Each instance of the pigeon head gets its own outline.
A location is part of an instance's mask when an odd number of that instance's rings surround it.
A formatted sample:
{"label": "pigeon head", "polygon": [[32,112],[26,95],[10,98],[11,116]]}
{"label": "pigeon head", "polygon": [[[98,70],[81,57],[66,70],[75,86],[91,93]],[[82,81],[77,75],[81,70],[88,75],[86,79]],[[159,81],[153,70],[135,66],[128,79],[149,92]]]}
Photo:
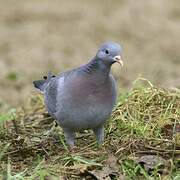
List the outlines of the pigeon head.
{"label": "pigeon head", "polygon": [[98,51],[96,55],[96,58],[102,62],[103,63],[107,65],[111,65],[117,62],[118,63],[123,66],[123,62],[121,58],[121,55],[122,49],[120,45],[114,42],[107,42],[103,44],[102,44]]}

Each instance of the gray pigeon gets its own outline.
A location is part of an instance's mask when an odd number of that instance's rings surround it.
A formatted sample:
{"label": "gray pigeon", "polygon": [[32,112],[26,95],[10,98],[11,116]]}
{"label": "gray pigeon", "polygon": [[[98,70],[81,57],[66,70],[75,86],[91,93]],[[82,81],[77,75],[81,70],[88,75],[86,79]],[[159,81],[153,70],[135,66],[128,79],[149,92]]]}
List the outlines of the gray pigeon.
{"label": "gray pigeon", "polygon": [[55,118],[58,123],[62,128],[64,132],[65,138],[68,145],[72,148],[74,145],[75,132],[78,131],[88,129],[92,129],[94,133],[99,144],[103,143],[104,137],[104,124],[106,120],[110,117],[111,113],[116,101],[116,83],[113,77],[110,73],[111,65],[116,62],[123,65],[121,58],[121,47],[119,44],[112,42],[107,42],[102,45],[99,49],[95,57],[88,63],[75,69],[60,74],[54,77],[50,72],[43,80],[38,80],[33,82],[34,86],[41,91],[44,95],[44,99],[47,110],[52,117]]}

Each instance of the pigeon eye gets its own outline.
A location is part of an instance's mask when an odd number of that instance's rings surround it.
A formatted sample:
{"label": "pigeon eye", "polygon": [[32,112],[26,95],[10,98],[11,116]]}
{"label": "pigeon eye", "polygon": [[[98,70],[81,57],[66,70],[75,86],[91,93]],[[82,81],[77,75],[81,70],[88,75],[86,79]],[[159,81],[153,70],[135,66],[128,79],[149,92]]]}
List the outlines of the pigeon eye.
{"label": "pigeon eye", "polygon": [[106,52],[104,53],[109,54],[109,51],[107,50],[104,51]]}

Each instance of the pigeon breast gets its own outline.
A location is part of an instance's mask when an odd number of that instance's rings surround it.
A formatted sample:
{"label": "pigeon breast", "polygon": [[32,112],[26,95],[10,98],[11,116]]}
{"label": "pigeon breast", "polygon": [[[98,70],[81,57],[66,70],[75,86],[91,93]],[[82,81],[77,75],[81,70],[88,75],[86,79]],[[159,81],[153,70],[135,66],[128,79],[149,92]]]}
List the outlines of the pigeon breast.
{"label": "pigeon breast", "polygon": [[[74,71],[65,76],[61,76],[56,78],[53,83],[55,84],[56,88],[57,94],[55,98],[54,103],[56,107],[49,105],[47,107],[48,111],[51,111],[58,121],[61,126],[76,130],[81,129],[87,129],[96,127],[101,124],[110,116],[111,112],[116,100],[116,89],[114,80],[112,76],[113,75],[109,75],[107,79],[103,82],[101,78],[97,79],[94,75],[85,75],[76,71]],[[53,99],[52,94],[47,95],[47,104]],[[55,112],[50,109],[56,109]],[[50,93],[49,88],[47,92]],[[48,98],[49,95],[52,98]],[[50,86],[52,86],[51,82]]]}

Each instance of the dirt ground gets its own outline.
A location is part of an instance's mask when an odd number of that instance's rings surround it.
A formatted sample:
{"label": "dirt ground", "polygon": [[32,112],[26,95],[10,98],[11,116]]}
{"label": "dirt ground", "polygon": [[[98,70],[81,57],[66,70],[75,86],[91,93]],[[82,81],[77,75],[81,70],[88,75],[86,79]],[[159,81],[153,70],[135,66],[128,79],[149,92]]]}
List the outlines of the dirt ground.
{"label": "dirt ground", "polygon": [[123,57],[125,66],[122,70],[117,66],[113,67],[113,71],[116,78],[119,82],[119,87],[130,87],[132,83],[139,75],[149,79],[156,85],[170,87],[180,87],[180,0],[171,1],[167,0],[156,0],[146,1],[142,0],[136,1],[132,0],[94,1],[96,0],[88,1],[78,0],[74,1],[60,0],[31,0],[27,1],[21,0],[0,0],[0,69],[1,73],[0,80],[0,105],[3,106],[4,104],[17,105],[25,102],[34,91],[32,85],[32,80],[37,79],[45,74],[50,70],[56,73],[79,66],[79,65],[87,62],[90,58],[94,56],[99,45],[105,41],[115,41],[121,43],[124,50]]}

